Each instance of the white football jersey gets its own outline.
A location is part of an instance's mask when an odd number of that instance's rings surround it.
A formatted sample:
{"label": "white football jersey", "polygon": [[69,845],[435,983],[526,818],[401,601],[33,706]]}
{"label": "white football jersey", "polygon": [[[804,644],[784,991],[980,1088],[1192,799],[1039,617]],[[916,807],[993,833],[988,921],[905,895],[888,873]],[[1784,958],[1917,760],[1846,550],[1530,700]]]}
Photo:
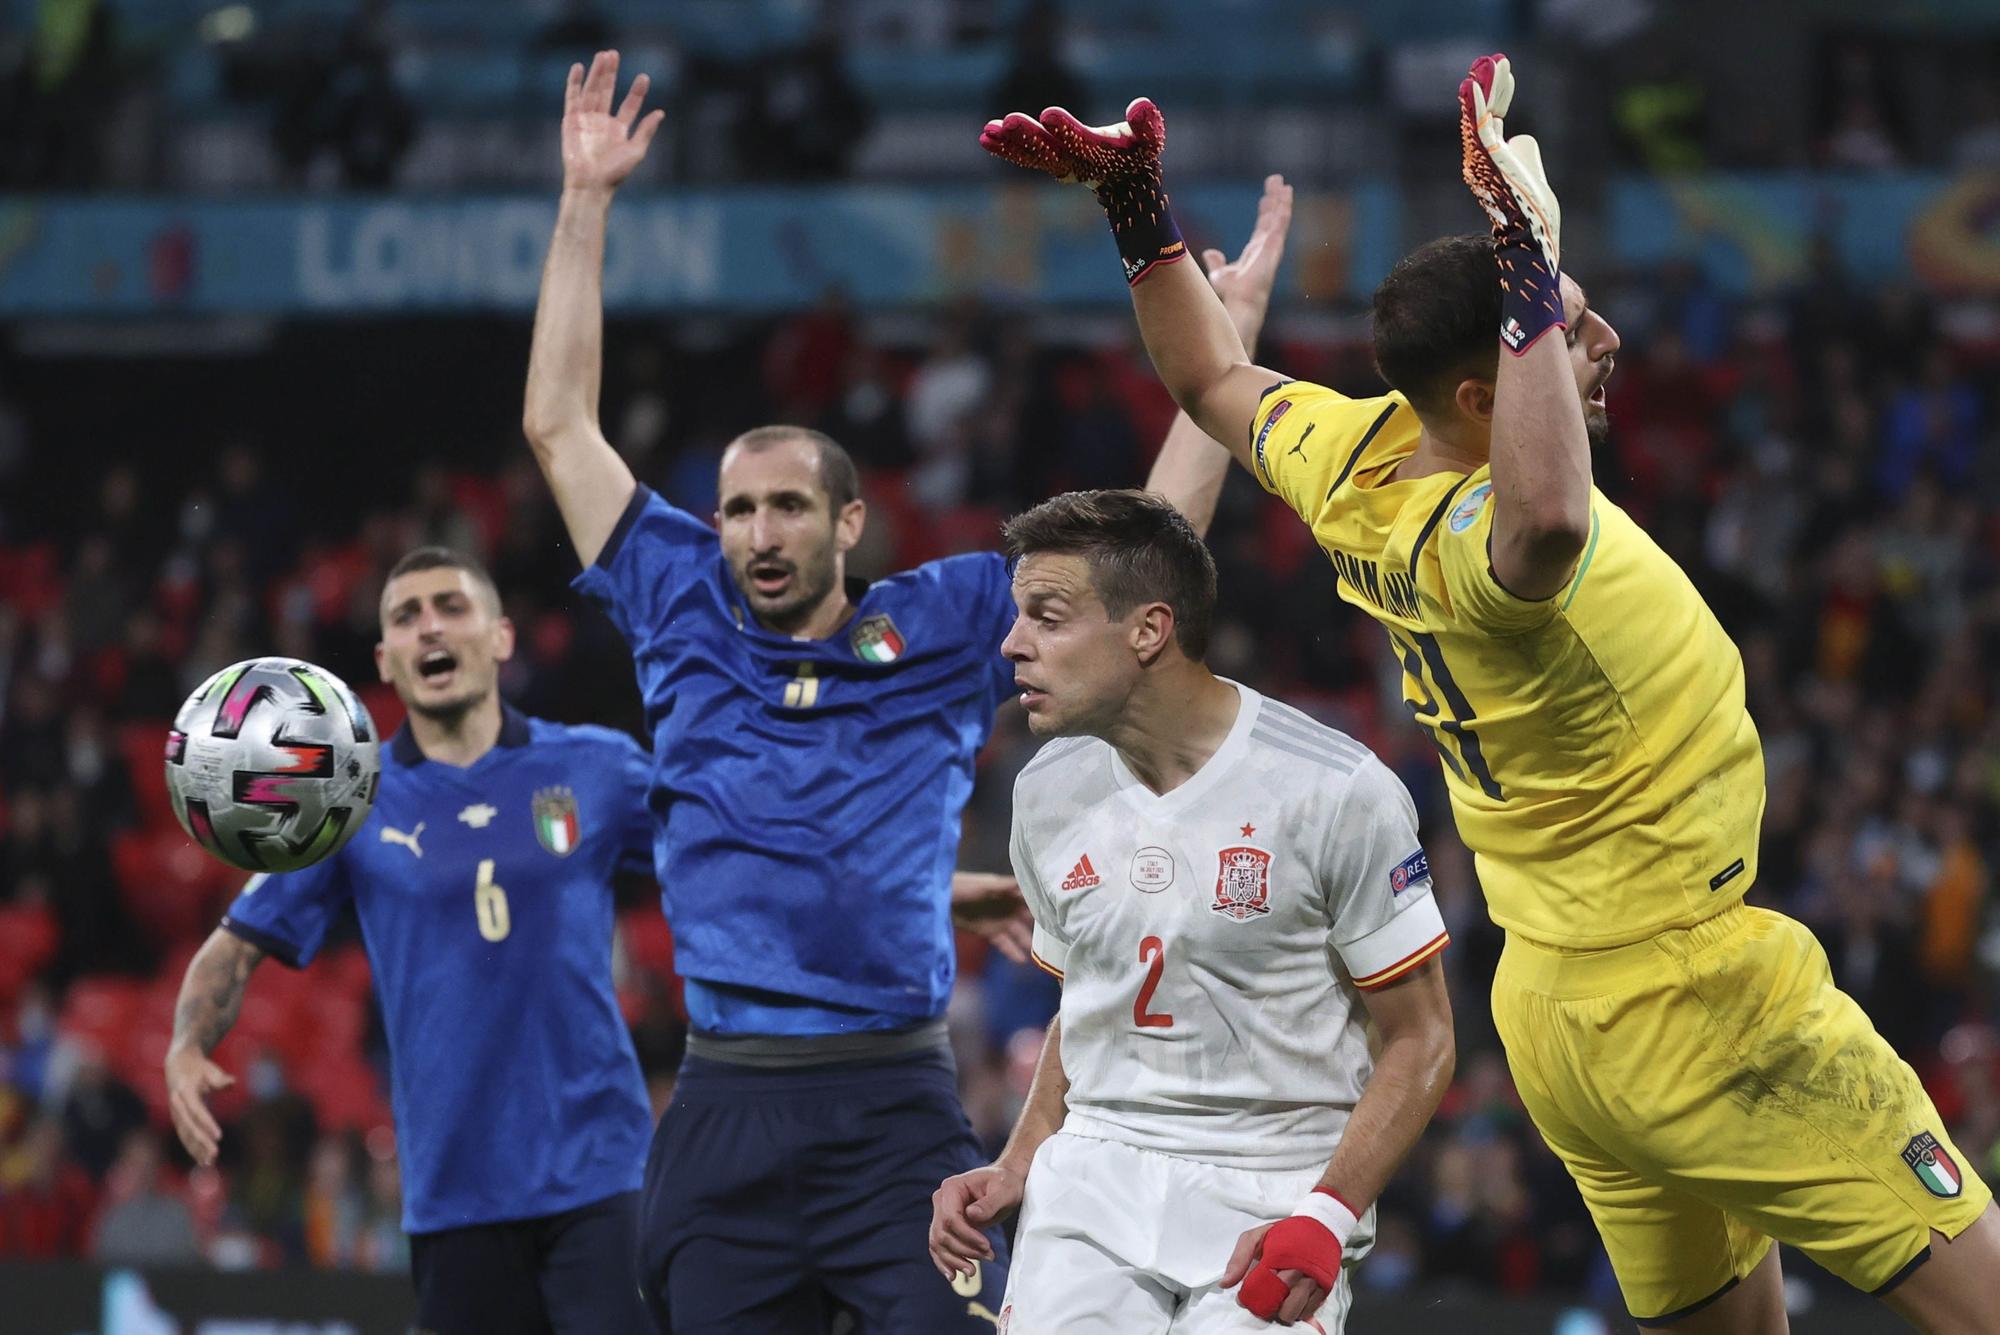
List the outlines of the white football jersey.
{"label": "white football jersey", "polygon": [[1062,981],[1062,1060],[1070,1085],[1065,1130],[1219,1164],[1285,1170],[1325,1164],[1373,1068],[1359,990],[1389,983],[1443,948],[1449,939],[1433,898],[1413,803],[1399,780],[1360,743],[1240,684],[1241,706],[1226,741],[1197,773],[1163,797],[1142,785],[1107,742],[1090,738],[1058,739],[1043,748],[1017,778],[1013,809],[1012,864],[1033,915],[1035,958]]}

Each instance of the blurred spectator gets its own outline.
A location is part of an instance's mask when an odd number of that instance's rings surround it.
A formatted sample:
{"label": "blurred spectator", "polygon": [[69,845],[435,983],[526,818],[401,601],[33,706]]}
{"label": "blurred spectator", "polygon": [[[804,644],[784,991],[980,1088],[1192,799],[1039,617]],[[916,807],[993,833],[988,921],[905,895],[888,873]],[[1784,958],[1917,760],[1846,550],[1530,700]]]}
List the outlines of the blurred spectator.
{"label": "blurred spectator", "polygon": [[306,58],[283,86],[274,127],[274,141],[280,160],[295,183],[311,183],[321,178],[320,167],[335,167],[342,185],[373,190],[393,184],[402,160],[417,135],[416,107],[395,82],[392,63],[395,47],[386,0],[364,0],[328,50],[309,48]]}
{"label": "blurred spectator", "polygon": [[105,150],[101,137],[120,96],[120,82],[116,77],[116,36],[114,7],[105,0],[39,0],[20,62],[12,70],[0,70],[0,121],[10,128],[0,139],[0,185],[41,189],[84,189],[99,185]]}
{"label": "blurred spectator", "polygon": [[1086,88],[1063,57],[1064,22],[1058,0],[1032,0],[1022,8],[1013,30],[1010,60],[1006,73],[991,95],[990,105],[996,115],[1019,110],[1035,116],[1050,105],[1066,108],[1085,118],[1087,123],[1097,123],[1090,119]]}
{"label": "blurred spectator", "polygon": [[835,29],[828,28],[801,47],[759,55],[749,67],[750,92],[736,131],[737,154],[747,174],[756,179],[780,179],[793,182],[823,181],[841,178],[872,120],[872,111],[846,72],[843,42]]}
{"label": "blurred spectator", "polygon": [[82,1046],[62,1110],[62,1122],[68,1148],[79,1164],[95,1179],[103,1180],[120,1155],[131,1151],[127,1139],[148,1123],[148,1112],[136,1093],[110,1071],[103,1052],[94,1046]]}
{"label": "blurred spectator", "polygon": [[96,1212],[97,1192],[88,1175],[65,1152],[63,1130],[56,1118],[36,1117],[18,1145],[0,1155],[0,1258],[55,1259],[80,1256],[90,1248],[90,1224]]}
{"label": "blurred spectator", "polygon": [[192,1213],[185,1200],[166,1183],[158,1134],[149,1129],[134,1129],[123,1139],[116,1162],[106,1180],[106,1207],[97,1224],[92,1256],[107,1265],[164,1265],[191,1264],[201,1257]]}
{"label": "blurred spectator", "polygon": [[318,1268],[354,1267],[360,1261],[361,1235],[365,1205],[354,1179],[353,1145],[344,1134],[327,1134],[314,1145],[308,1167],[303,1203],[305,1259]]}

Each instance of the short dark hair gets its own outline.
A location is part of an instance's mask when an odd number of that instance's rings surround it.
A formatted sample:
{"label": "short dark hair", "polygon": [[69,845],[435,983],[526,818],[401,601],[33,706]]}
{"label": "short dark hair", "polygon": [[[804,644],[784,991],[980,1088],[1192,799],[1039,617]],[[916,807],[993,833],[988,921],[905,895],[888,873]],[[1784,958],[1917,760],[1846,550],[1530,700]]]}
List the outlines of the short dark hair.
{"label": "short dark hair", "polygon": [[860,488],[858,473],[852,458],[844,448],[829,435],[808,427],[784,424],[756,427],[739,435],[732,443],[754,452],[796,440],[803,440],[815,447],[820,484],[829,498],[830,508],[835,515],[847,504],[859,498]]}
{"label": "short dark hair", "polygon": [[501,609],[501,602],[496,584],[488,571],[477,559],[454,549],[438,545],[425,545],[409,551],[394,564],[385,578],[383,588],[385,592],[389,584],[403,575],[434,569],[458,569],[469,574],[488,599],[490,609],[498,616]]}
{"label": "short dark hair", "polygon": [[1123,617],[1140,603],[1165,602],[1174,612],[1176,641],[1187,658],[1201,661],[1208,647],[1217,593],[1217,570],[1208,548],[1184,515],[1161,495],[1137,489],[1077,491],[1058,495],[1007,521],[1002,534],[1009,557],[1016,560],[1039,552],[1083,556],[1091,569],[1093,587],[1113,618]]}
{"label": "short dark hair", "polygon": [[1373,296],[1373,345],[1377,371],[1390,387],[1401,392],[1420,411],[1443,411],[1450,405],[1458,384],[1466,378],[1492,378],[1497,375],[1499,329],[1502,319],[1499,273],[1490,236],[1480,234],[1445,236],[1423,245],[1394,265]]}

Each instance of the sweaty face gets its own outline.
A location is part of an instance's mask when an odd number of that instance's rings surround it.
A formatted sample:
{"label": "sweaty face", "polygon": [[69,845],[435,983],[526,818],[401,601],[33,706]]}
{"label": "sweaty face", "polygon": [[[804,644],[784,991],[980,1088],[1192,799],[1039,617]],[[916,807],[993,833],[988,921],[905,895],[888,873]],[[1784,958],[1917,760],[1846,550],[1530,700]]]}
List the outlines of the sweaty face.
{"label": "sweaty face", "polygon": [[1593,445],[1602,444],[1608,434],[1609,423],[1605,397],[1605,386],[1613,371],[1620,340],[1616,332],[1603,317],[1589,307],[1586,295],[1574,280],[1565,275],[1562,279],[1564,306],[1568,327],[1565,337],[1583,405],[1587,431]]}
{"label": "sweaty face", "polygon": [[380,679],[393,685],[408,710],[438,719],[455,719],[496,690],[499,665],[512,656],[513,625],[500,615],[493,595],[469,571],[438,567],[398,576],[384,590],[381,606],[381,639],[375,650]]}
{"label": "sweaty face", "polygon": [[758,621],[775,630],[789,632],[804,624],[839,587],[840,557],[859,535],[859,503],[851,503],[845,516],[834,515],[819,473],[817,450],[809,441],[798,439],[753,450],[733,445],[725,454],[720,473],[717,521],[723,549],[737,586]]}
{"label": "sweaty face", "polygon": [[1102,735],[1117,718],[1140,677],[1142,668],[1134,652],[1132,619],[1112,619],[1094,589],[1086,559],[1072,554],[1034,553],[1019,561],[1012,582],[1018,617],[1002,645],[1002,654],[1015,664],[1017,683],[1032,733],[1040,737]]}

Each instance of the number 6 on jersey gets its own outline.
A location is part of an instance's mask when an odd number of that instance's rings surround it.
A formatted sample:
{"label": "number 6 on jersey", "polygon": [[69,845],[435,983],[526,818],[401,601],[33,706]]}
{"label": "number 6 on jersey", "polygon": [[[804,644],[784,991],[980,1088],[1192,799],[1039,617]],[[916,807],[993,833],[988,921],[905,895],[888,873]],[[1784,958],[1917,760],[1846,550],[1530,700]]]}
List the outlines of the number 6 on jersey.
{"label": "number 6 on jersey", "polygon": [[480,935],[489,942],[498,942],[508,938],[511,928],[509,905],[505,889],[493,881],[494,859],[481,859],[478,866],[475,890],[475,907]]}

